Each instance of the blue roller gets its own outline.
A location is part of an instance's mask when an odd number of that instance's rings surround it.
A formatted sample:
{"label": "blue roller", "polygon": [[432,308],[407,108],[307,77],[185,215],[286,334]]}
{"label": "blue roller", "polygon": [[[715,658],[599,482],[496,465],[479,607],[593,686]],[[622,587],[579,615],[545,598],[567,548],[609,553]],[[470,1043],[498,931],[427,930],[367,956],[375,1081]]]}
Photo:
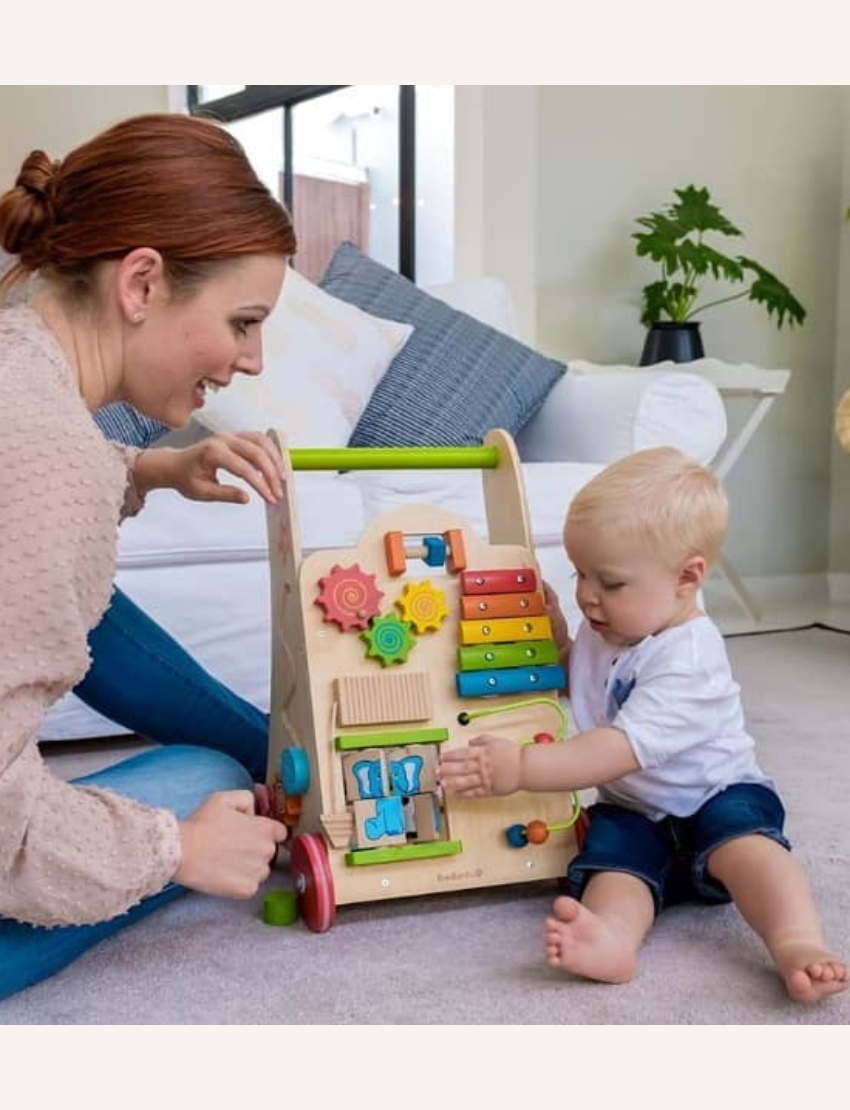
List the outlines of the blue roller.
{"label": "blue roller", "polygon": [[281,777],[284,792],[289,796],[302,795],[308,792],[310,784],[310,771],[309,760],[306,752],[303,748],[293,746],[283,750],[280,757]]}

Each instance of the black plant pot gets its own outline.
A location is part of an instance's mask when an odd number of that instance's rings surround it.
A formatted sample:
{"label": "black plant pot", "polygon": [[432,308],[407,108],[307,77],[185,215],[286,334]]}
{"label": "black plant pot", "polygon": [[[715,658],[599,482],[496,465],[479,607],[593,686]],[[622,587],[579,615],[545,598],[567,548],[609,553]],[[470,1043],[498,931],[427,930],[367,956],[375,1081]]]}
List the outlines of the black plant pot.
{"label": "black plant pot", "polygon": [[684,363],[705,357],[699,329],[700,322],[682,322],[662,321],[651,325],[647,333],[640,361],[641,366],[651,365],[660,362],[669,360],[679,363]]}

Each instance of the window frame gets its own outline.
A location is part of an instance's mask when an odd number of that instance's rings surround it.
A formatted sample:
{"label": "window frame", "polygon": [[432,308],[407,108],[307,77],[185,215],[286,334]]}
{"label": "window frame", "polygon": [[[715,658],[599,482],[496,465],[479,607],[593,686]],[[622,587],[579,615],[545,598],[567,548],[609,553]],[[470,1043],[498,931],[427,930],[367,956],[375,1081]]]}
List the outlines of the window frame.
{"label": "window frame", "polygon": [[[293,109],[299,104],[349,86],[245,86],[242,92],[211,100],[201,101],[199,94],[200,86],[188,85],[187,89],[187,106],[190,114],[212,118],[226,124],[276,108],[283,109],[285,126],[284,135],[283,200],[290,212],[294,214],[294,178],[292,165]],[[415,198],[415,86],[399,85],[399,214],[398,245],[399,273],[415,282],[416,203]]]}

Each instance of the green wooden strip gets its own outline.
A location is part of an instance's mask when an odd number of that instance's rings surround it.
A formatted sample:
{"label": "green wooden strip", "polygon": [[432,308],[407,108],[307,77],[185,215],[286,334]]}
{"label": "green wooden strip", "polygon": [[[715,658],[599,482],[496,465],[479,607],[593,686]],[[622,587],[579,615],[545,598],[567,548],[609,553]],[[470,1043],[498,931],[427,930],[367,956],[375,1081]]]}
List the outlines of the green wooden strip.
{"label": "green wooden strip", "polygon": [[437,841],[359,850],[348,852],[344,858],[349,866],[362,866],[400,862],[406,860],[435,858],[459,854],[462,852],[462,841]]}
{"label": "green wooden strip", "polygon": [[290,461],[294,471],[338,470],[429,469],[495,469],[498,465],[498,447],[369,447],[347,448],[293,448],[289,450]]}
{"label": "green wooden strip", "polygon": [[463,672],[534,665],[557,664],[559,660],[557,647],[553,640],[539,640],[520,643],[478,644],[458,648],[458,669]]}
{"label": "green wooden strip", "polygon": [[335,746],[337,751],[352,751],[375,747],[387,747],[411,744],[430,743],[442,743],[448,740],[448,730],[444,728],[408,730],[364,734],[366,733],[339,735],[335,737]]}

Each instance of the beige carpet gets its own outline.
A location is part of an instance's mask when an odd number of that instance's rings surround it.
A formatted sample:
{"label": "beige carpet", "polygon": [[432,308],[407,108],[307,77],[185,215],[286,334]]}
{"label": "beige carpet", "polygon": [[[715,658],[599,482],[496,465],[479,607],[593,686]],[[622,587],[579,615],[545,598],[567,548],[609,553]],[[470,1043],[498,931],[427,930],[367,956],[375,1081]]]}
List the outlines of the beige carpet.
{"label": "beige carpet", "polygon": [[[732,908],[681,907],[665,912],[647,940],[638,977],[624,987],[591,984],[552,972],[541,959],[541,923],[554,891],[547,884],[341,908],[334,929],[320,937],[300,926],[273,930],[259,921],[259,901],[233,903],[192,895],[96,948],[64,972],[0,1005],[0,1024],[183,1023],[391,1024],[436,1023],[483,1024],[846,1024],[850,1019],[850,992],[813,1009],[789,1003],[759,943]],[[818,629],[728,640],[763,766],[781,785],[789,815],[789,835],[809,875],[833,945],[850,951],[850,636]],[[91,769],[91,756],[67,753],[58,758],[62,774]]]}

